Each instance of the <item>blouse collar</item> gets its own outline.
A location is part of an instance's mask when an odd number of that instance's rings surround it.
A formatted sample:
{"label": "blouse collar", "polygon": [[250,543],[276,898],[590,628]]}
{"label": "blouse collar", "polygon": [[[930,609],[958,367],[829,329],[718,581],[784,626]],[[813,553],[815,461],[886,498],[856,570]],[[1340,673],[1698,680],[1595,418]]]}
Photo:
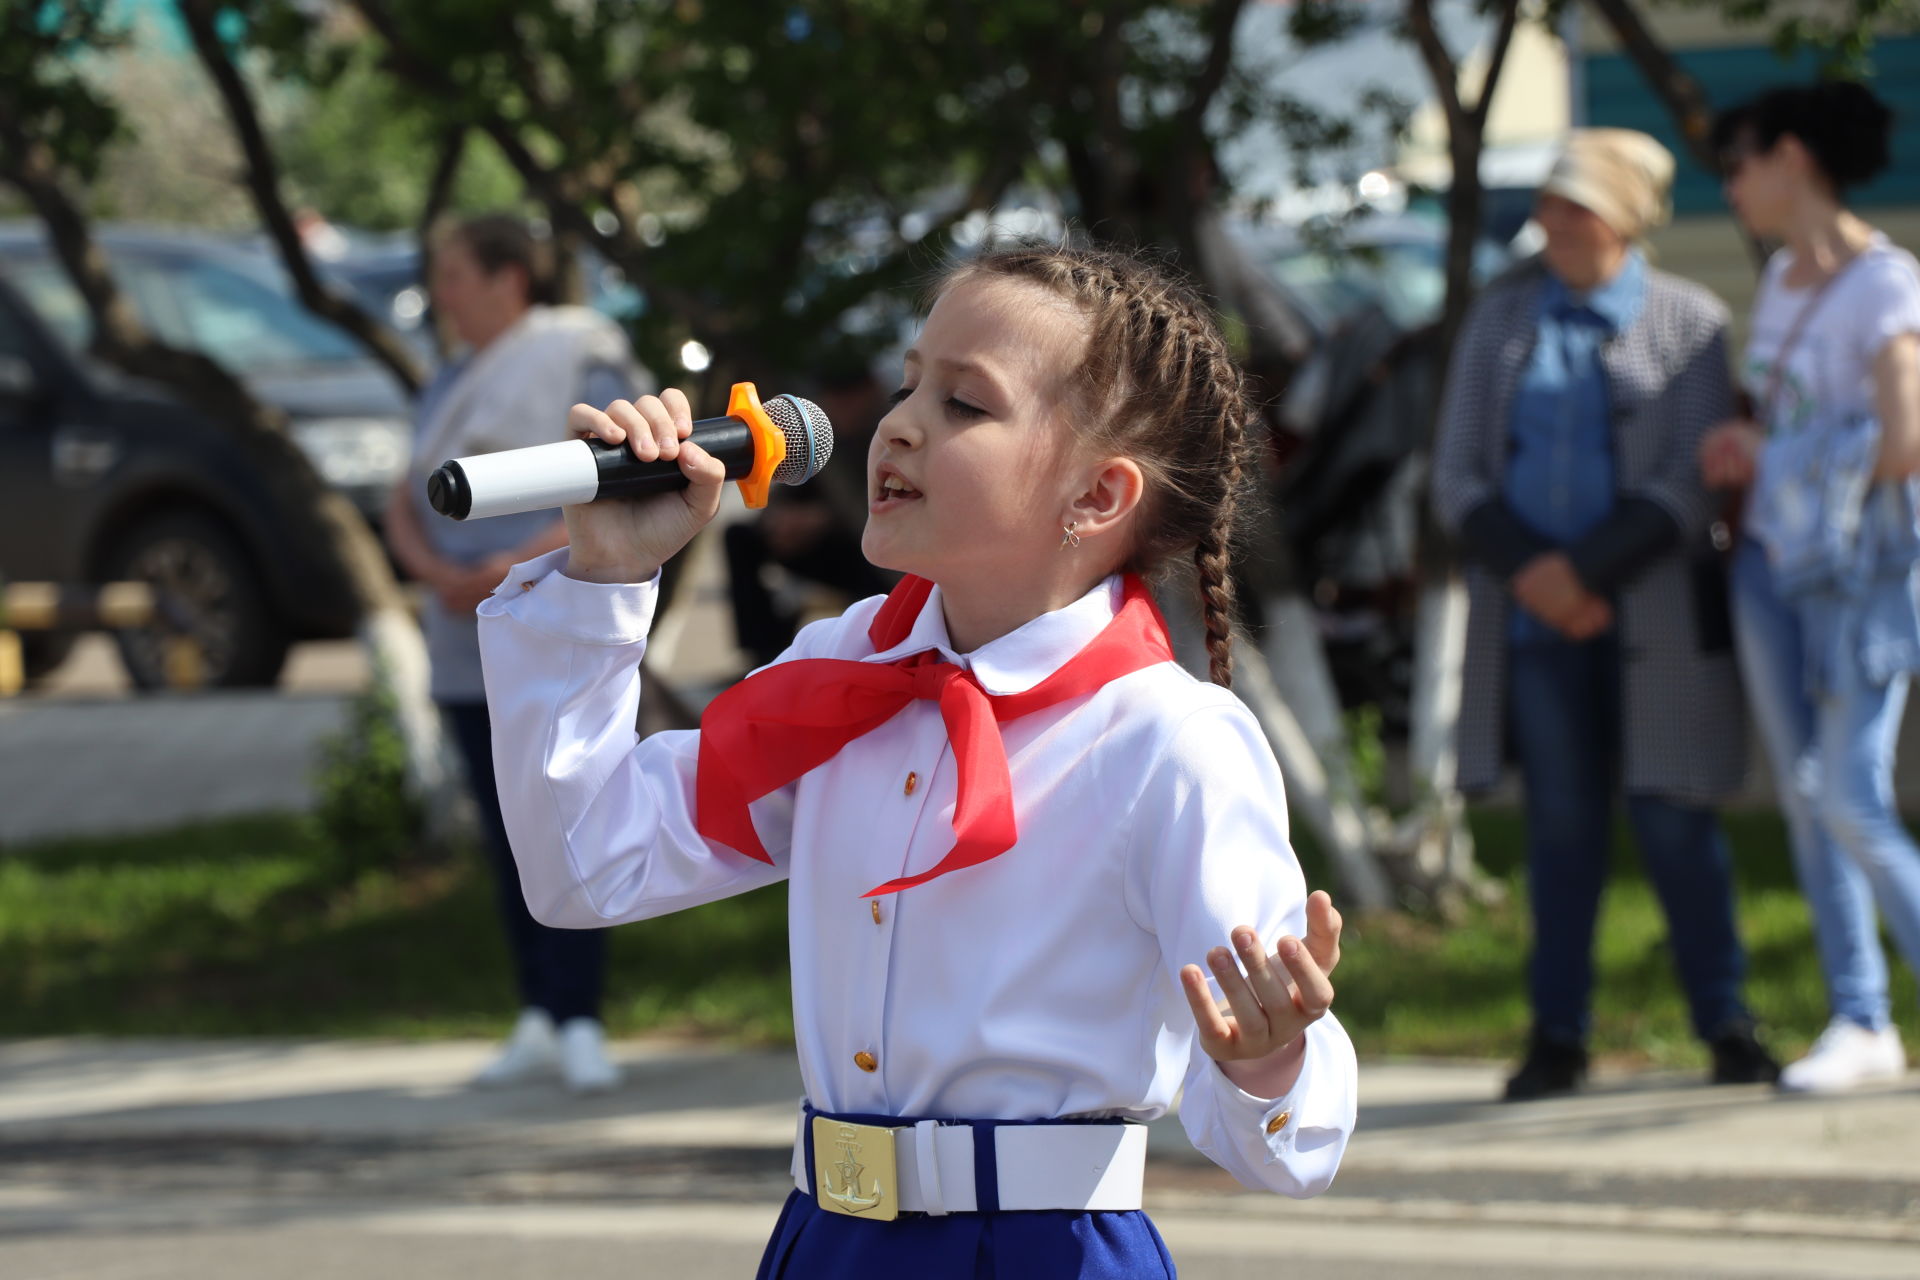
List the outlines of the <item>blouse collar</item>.
{"label": "blouse collar", "polygon": [[1036,686],[1077,654],[1114,619],[1124,600],[1123,578],[1112,574],[1073,603],[1035,618],[1012,631],[964,655],[954,649],[945,624],[941,589],[935,584],[905,640],[862,661],[890,662],[932,649],[944,660],[971,671],[982,688],[991,695],[1017,694]]}

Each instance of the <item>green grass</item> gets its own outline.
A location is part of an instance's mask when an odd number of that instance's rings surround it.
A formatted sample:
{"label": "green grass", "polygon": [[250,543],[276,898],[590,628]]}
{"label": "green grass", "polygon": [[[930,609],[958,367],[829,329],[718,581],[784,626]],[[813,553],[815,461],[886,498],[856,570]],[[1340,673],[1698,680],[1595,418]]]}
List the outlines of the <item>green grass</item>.
{"label": "green grass", "polygon": [[[55,842],[0,850],[0,1035],[75,1034],[317,1035],[426,1037],[497,1034],[512,1012],[506,963],[485,877],[476,861],[355,872],[342,865],[306,819],[271,817],[209,824],[138,838]],[[1528,1023],[1522,979],[1527,933],[1519,872],[1521,827],[1515,814],[1487,809],[1472,815],[1482,865],[1510,889],[1506,903],[1472,910],[1457,924],[1401,916],[1350,922],[1336,1007],[1364,1054],[1506,1057],[1517,1049]],[[790,1038],[783,889],[776,887],[613,933],[608,1020],[616,1034],[671,1030],[769,1042]],[[1624,1062],[1690,1067],[1701,1063],[1671,971],[1663,919],[1624,841],[1601,921],[1594,1049]],[[1779,821],[1765,814],[1728,817],[1739,875],[1742,930],[1751,954],[1750,999],[1782,1052],[1797,1052],[1824,1026],[1826,1011],[1804,907],[1794,883]],[[1895,1005],[1916,1052],[1915,981],[1896,963]]]}
{"label": "green grass", "polygon": [[[312,823],[293,817],[261,817],[125,839],[64,841],[0,850],[0,1035],[63,1034],[317,1035],[427,1037],[496,1034],[512,1014],[511,981],[487,877],[477,859],[355,873],[334,858]],[[756,1040],[790,1039],[783,892],[762,892],[613,933],[607,1017],[614,1031],[685,1030]]]}
{"label": "green grass", "polygon": [[[1523,974],[1530,934],[1522,872],[1524,825],[1512,810],[1477,810],[1471,816],[1478,863],[1507,890],[1502,904],[1470,909],[1461,922],[1450,925],[1401,915],[1354,922],[1347,927],[1335,1007],[1364,1055],[1508,1057],[1522,1046],[1529,1020]],[[1692,1067],[1706,1064],[1706,1051],[1693,1036],[1667,945],[1665,920],[1624,830],[1617,830],[1597,941],[1592,1049],[1623,1064]],[[1777,1053],[1798,1054],[1825,1027],[1828,1011],[1804,902],[1794,879],[1783,824],[1772,814],[1741,811],[1723,819],[1734,855],[1740,932],[1748,953],[1747,998]],[[1911,1051],[1920,1051],[1914,975],[1894,959],[1893,1002]]]}

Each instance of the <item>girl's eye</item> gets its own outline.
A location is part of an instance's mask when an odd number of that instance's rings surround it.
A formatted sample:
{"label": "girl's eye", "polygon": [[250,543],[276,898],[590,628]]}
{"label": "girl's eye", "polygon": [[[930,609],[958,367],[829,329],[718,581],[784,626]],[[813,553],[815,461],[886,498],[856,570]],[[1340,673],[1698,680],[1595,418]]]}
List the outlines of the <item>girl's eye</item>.
{"label": "girl's eye", "polygon": [[955,397],[949,397],[945,402],[949,413],[957,417],[968,419],[977,419],[986,415],[986,410],[963,401]]}
{"label": "girl's eye", "polygon": [[887,402],[890,407],[898,406],[912,394],[913,388],[907,387],[901,387],[890,395]]}

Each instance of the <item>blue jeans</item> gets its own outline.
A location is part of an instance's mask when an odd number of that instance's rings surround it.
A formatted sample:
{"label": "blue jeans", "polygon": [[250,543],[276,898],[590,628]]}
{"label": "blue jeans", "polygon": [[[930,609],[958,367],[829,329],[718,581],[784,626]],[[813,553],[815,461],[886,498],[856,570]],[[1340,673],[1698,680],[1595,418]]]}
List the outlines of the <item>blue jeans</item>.
{"label": "blue jeans", "polygon": [[1787,822],[1799,881],[1808,902],[1833,1014],[1877,1031],[1889,1023],[1888,972],[1876,925],[1876,900],[1907,963],[1920,971],[1920,854],[1895,809],[1892,781],[1895,746],[1909,685],[1906,674],[1876,686],[1851,662],[1837,662],[1828,690],[1816,699],[1808,694],[1800,619],[1776,593],[1763,549],[1749,539],[1737,551],[1732,578],[1732,598],[1742,673]]}
{"label": "blue jeans", "polygon": [[[1607,870],[1621,737],[1621,659],[1618,641],[1611,635],[1582,643],[1544,638],[1511,648],[1508,661],[1510,727],[1526,793],[1528,875],[1534,932],[1530,989],[1536,1033],[1561,1043],[1582,1043],[1589,1027],[1594,931]],[[1751,1020],[1740,994],[1746,962],[1735,926],[1729,851],[1713,810],[1644,793],[1626,796],[1627,812],[1644,864],[1667,919],[1673,956],[1696,1032],[1705,1040]]]}

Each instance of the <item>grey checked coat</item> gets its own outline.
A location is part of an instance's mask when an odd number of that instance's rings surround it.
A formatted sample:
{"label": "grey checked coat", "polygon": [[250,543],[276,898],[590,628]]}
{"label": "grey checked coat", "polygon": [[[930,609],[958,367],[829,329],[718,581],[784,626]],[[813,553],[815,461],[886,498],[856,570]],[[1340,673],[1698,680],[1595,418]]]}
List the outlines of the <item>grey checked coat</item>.
{"label": "grey checked coat", "polygon": [[[1623,581],[1614,594],[1623,661],[1623,779],[1625,790],[1707,804],[1740,786],[1748,757],[1743,700],[1725,618],[1725,585],[1707,538],[1717,504],[1700,482],[1696,448],[1707,429],[1734,412],[1726,345],[1727,308],[1707,290],[1661,271],[1648,270],[1645,303],[1633,324],[1603,344],[1602,357],[1610,390],[1618,498],[1645,498],[1680,527],[1679,545],[1656,555]],[[1509,409],[1534,345],[1544,267],[1536,258],[1489,285],[1466,315],[1450,366],[1435,445],[1431,498],[1440,524],[1456,535],[1481,504],[1500,499],[1509,450]],[[1504,761],[1509,594],[1501,577],[1476,562],[1467,569],[1470,608],[1458,745],[1461,787],[1482,790],[1498,781]]]}

